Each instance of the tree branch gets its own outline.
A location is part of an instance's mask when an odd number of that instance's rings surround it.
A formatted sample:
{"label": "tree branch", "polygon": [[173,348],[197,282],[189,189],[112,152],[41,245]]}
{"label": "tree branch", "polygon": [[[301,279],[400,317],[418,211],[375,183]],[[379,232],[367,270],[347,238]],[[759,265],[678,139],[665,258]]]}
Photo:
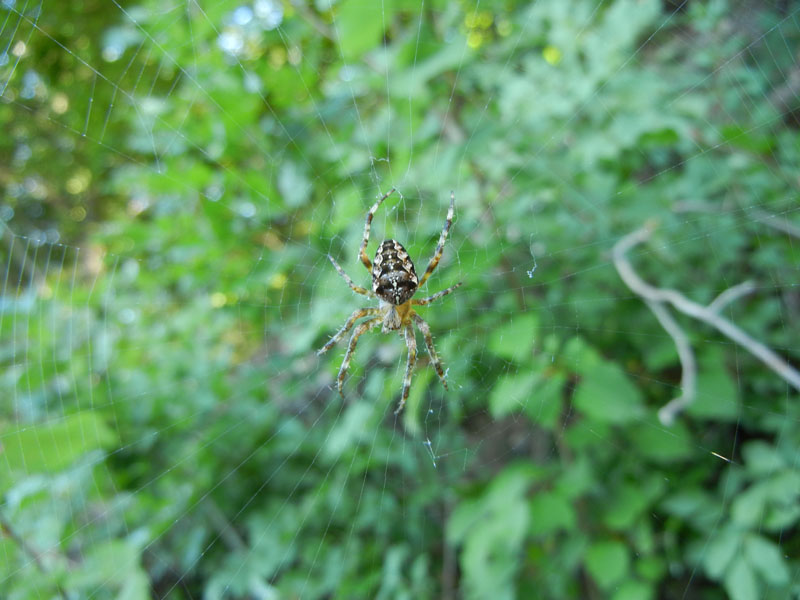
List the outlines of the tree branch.
{"label": "tree branch", "polygon": [[612,251],[613,262],[620,276],[629,288],[647,302],[661,324],[675,341],[683,371],[682,380],[683,393],[660,410],[659,417],[664,424],[670,424],[677,413],[688,405],[694,397],[694,377],[692,373],[687,376],[687,365],[690,370],[694,368],[694,358],[685,335],[663,306],[667,302],[678,311],[707,323],[756,357],[793,387],[800,392],[800,373],[769,348],[717,313],[731,301],[752,290],[752,284],[746,282],[733,287],[719,295],[709,306],[703,306],[690,300],[676,290],[655,287],[647,283],[635,272],[626,255],[629,250],[649,239],[656,225],[650,223],[618,240]]}

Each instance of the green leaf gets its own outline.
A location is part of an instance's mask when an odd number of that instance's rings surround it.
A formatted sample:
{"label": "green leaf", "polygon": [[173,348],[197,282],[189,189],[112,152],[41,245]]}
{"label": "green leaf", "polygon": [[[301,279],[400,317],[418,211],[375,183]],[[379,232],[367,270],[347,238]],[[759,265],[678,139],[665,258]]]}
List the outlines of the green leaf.
{"label": "green leaf", "polygon": [[562,373],[556,373],[541,380],[534,388],[531,399],[525,405],[525,412],[533,422],[547,429],[552,430],[559,424],[559,418],[562,408],[562,402],[563,388],[567,378]]}
{"label": "green leaf", "polygon": [[281,166],[278,174],[277,187],[286,205],[291,208],[296,208],[307,202],[311,195],[312,187],[307,175],[302,168],[292,161],[284,161]]}
{"label": "green leaf", "polygon": [[593,544],[588,548],[585,559],[585,565],[589,573],[601,589],[608,590],[623,579],[628,574],[630,559],[628,550],[623,543],[616,541],[605,541]]}
{"label": "green leaf", "polygon": [[731,527],[727,527],[709,541],[708,546],[703,556],[703,565],[709,577],[716,580],[720,579],[739,550],[741,542],[741,532]]}
{"label": "green leaf", "polygon": [[336,460],[344,453],[356,445],[365,436],[368,429],[366,425],[374,412],[376,406],[365,402],[356,402],[347,407],[343,417],[332,430],[327,443],[324,449],[326,458],[330,460]]}
{"label": "green leaf", "polygon": [[530,533],[534,536],[545,536],[561,530],[570,530],[574,529],[577,519],[575,511],[568,499],[555,492],[538,492],[530,501],[531,524]]}
{"label": "green leaf", "polygon": [[574,405],[587,416],[602,422],[620,424],[641,418],[643,414],[640,392],[625,376],[621,369],[617,365],[609,363],[599,363],[586,370],[578,386],[573,399]]}
{"label": "green leaf", "polygon": [[656,462],[665,464],[685,459],[691,457],[694,451],[688,429],[682,422],[678,421],[666,428],[654,419],[648,419],[645,423],[636,425],[630,431],[631,438],[641,456],[652,460]]}
{"label": "green leaf", "polygon": [[737,556],[727,569],[724,580],[724,586],[731,600],[756,600],[761,597],[757,583],[756,577],[747,561],[743,556]]}
{"label": "green leaf", "polygon": [[763,519],[765,509],[767,502],[768,491],[763,485],[753,485],[736,496],[731,507],[731,514],[733,521],[745,527],[755,527]]}
{"label": "green leaf", "polygon": [[702,490],[697,488],[685,488],[668,497],[663,503],[664,509],[671,514],[676,516],[681,519],[689,519],[698,514],[706,513],[713,506],[715,501],[713,497]]}
{"label": "green leaf", "polygon": [[697,418],[718,419],[730,421],[736,419],[739,412],[737,388],[727,372],[724,361],[725,357],[721,351],[715,349],[706,351],[699,361],[696,396],[694,401],[687,409],[687,413]]}
{"label": "green leaf", "polygon": [[499,378],[489,398],[489,404],[491,415],[495,418],[499,418],[515,411],[526,408],[532,400],[531,392],[539,378],[539,374],[526,372],[525,374],[507,375]]}
{"label": "green leaf", "polygon": [[646,583],[632,579],[628,579],[622,583],[612,596],[612,600],[651,600],[654,596],[654,590],[652,586]]}
{"label": "green leaf", "polygon": [[769,584],[777,586],[787,584],[790,580],[790,573],[785,559],[777,545],[767,538],[757,535],[749,535],[745,538],[744,545],[745,555],[749,563],[761,576]]}
{"label": "green leaf", "polygon": [[506,502],[519,498],[523,498],[528,488],[535,479],[535,474],[529,465],[518,465],[506,468],[503,472],[494,478],[486,491],[478,499],[468,499],[459,504],[453,512],[447,526],[447,537],[451,542],[456,543],[463,541],[468,535],[472,527],[488,515],[497,511],[501,511]]}
{"label": "green leaf", "polygon": [[513,584],[516,572],[520,564],[522,545],[528,530],[528,525],[531,515],[526,498],[527,491],[536,474],[526,465],[508,468],[493,480],[486,492],[479,498],[463,502],[456,507],[451,516],[447,528],[447,538],[450,542],[463,544],[460,561],[464,576],[465,598],[513,598]]}
{"label": "green leaf", "polygon": [[526,313],[505,323],[494,330],[489,340],[489,350],[499,357],[520,362],[530,358],[536,335],[538,320],[534,314]]}
{"label": "green leaf", "polygon": [[562,469],[555,485],[555,487],[561,495],[569,499],[576,499],[596,485],[594,465],[588,457],[581,456]]}
{"label": "green leaf", "polygon": [[631,526],[644,510],[649,506],[652,493],[647,487],[653,487],[650,482],[655,481],[651,479],[647,481],[649,486],[625,483],[615,488],[613,497],[609,499],[608,507],[604,515],[604,521],[609,528],[616,530],[624,530]]}
{"label": "green leaf", "polygon": [[81,560],[78,567],[70,571],[67,580],[67,587],[80,589],[86,592],[95,592],[101,589],[116,589],[116,597],[131,600],[145,600],[149,598],[149,587],[148,578],[139,564],[141,551],[134,545],[122,539],[96,543]]}
{"label": "green leaf", "polygon": [[746,467],[750,472],[760,475],[765,475],[770,474],[784,467],[785,462],[782,456],[776,447],[760,440],[756,440],[744,444],[742,448],[742,453]]}
{"label": "green leaf", "polygon": [[97,412],[83,411],[53,422],[15,429],[2,434],[2,454],[4,458],[0,470],[0,479],[4,478],[4,471],[49,472],[61,469],[69,465],[80,456],[91,450],[110,447],[116,442],[116,435]]}
{"label": "green leaf", "polygon": [[339,49],[343,58],[348,61],[359,58],[363,54],[377,45],[380,41],[384,28],[390,21],[392,16],[390,6],[385,6],[381,3],[370,0],[345,0],[336,8],[335,19],[336,37]]}
{"label": "green leaf", "polygon": [[666,562],[662,557],[656,556],[638,556],[635,565],[636,571],[639,576],[650,581],[655,582],[659,581],[664,575],[667,570]]}

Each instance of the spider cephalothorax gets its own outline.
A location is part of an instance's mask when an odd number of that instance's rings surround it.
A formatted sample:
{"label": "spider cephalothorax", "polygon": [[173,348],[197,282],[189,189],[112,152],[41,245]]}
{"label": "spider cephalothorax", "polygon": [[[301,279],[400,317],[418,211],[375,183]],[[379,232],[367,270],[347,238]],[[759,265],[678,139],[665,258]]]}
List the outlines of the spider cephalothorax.
{"label": "spider cephalothorax", "polygon": [[439,263],[454,214],[454,195],[451,191],[451,200],[445,224],[440,236],[436,250],[421,280],[417,276],[413,263],[404,247],[398,241],[391,239],[382,242],[372,263],[366,253],[373,216],[383,201],[394,192],[394,187],[373,205],[366,218],[364,233],[359,255],[361,261],[372,274],[372,291],[356,285],[332,257],[328,256],[337,271],[346,281],[353,291],[369,297],[377,297],[380,301],[378,308],[365,308],[357,310],[349,317],[345,324],[317,354],[324,353],[340,340],[354,325],[358,319],[369,317],[354,329],[337,378],[338,392],[342,394],[343,382],[352,355],[361,334],[381,324],[383,333],[397,331],[404,336],[408,351],[408,356],[401,400],[395,414],[403,408],[409,393],[411,378],[416,358],[416,341],[412,323],[422,332],[430,358],[445,389],[447,385],[441,363],[434,347],[429,325],[413,310],[412,306],[428,304],[448,294],[459,286],[461,282],[429,297],[417,300],[412,298],[417,290],[425,283]]}

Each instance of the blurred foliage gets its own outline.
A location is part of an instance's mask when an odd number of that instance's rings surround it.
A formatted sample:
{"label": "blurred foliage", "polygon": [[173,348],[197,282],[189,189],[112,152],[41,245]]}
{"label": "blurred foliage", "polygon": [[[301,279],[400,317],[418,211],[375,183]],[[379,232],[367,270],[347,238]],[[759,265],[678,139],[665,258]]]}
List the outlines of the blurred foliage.
{"label": "blurred foliage", "polygon": [[[698,322],[682,319],[699,361],[698,401],[670,428],[655,416],[681,385],[676,349],[642,301],[629,293],[608,259],[614,241],[651,219],[661,224],[656,236],[631,259],[646,280],[707,303],[729,286],[752,278],[759,292],[725,309],[729,318],[797,364],[798,241],[769,225],[773,214],[795,224],[800,156],[797,97],[785,89],[798,75],[797,8],[750,3],[557,0],[481,4],[428,0],[211,3],[5,2],[1,4],[0,180],[4,281],[0,309],[0,451],[0,589],[4,598],[615,598],[784,598],[800,596],[800,413],[796,393],[753,358]],[[457,220],[431,290],[466,280],[460,291],[427,310],[452,388],[445,394],[423,358],[407,409],[394,420],[403,342],[376,334],[362,338],[342,403],[331,389],[342,351],[318,361],[312,354],[359,303],[324,258],[330,251],[355,276],[364,214],[375,195],[395,184],[403,195],[376,218],[421,258],[436,244],[449,188],[457,191]]]}

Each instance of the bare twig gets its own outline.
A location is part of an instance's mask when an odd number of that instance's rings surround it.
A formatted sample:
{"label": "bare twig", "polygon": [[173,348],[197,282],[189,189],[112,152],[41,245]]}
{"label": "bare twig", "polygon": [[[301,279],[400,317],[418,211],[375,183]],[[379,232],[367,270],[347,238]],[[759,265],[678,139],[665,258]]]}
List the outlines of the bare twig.
{"label": "bare twig", "polygon": [[671,400],[659,410],[658,415],[661,422],[666,425],[672,424],[676,416],[694,401],[696,394],[696,382],[697,370],[695,357],[689,341],[688,337],[662,303],[645,300],[649,307],[665,330],[672,338],[676,347],[681,365],[681,395]]}
{"label": "bare twig", "polygon": [[716,313],[720,313],[726,306],[739,298],[752,292],[756,289],[754,283],[748,280],[729,288],[721,293],[708,305],[708,309]]}
{"label": "bare twig", "polygon": [[781,219],[780,216],[768,213],[759,209],[750,209],[749,213],[755,220],[793,237],[800,238],[800,228],[792,224],[786,219]]}
{"label": "bare twig", "polygon": [[[633,292],[645,299],[652,310],[654,306],[658,305],[654,312],[662,325],[675,341],[681,360],[682,368],[686,368],[687,351],[682,346],[684,341],[679,342],[683,333],[671,317],[666,321],[662,320],[664,315],[663,304],[668,303],[680,312],[700,320],[714,327],[724,335],[741,346],[760,360],[793,387],[800,392],[800,373],[769,348],[720,315],[716,312],[734,299],[749,291],[746,282],[723,292],[710,306],[704,306],[690,300],[676,290],[654,287],[640,278],[631,265],[626,255],[629,250],[650,238],[656,224],[650,223],[620,239],[615,245],[612,251],[613,260],[620,277]],[[687,380],[685,374],[682,378],[683,394],[671,402],[660,411],[659,416],[663,423],[668,424],[682,408],[688,404],[686,400],[687,393],[693,396],[693,391],[686,386]],[[672,404],[672,409],[666,410]]]}

